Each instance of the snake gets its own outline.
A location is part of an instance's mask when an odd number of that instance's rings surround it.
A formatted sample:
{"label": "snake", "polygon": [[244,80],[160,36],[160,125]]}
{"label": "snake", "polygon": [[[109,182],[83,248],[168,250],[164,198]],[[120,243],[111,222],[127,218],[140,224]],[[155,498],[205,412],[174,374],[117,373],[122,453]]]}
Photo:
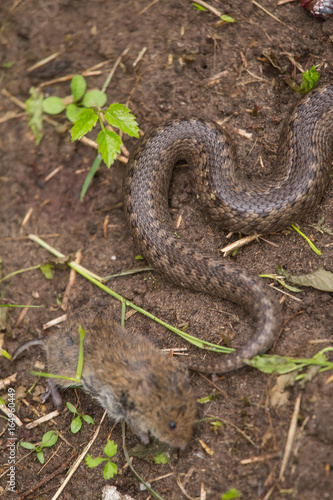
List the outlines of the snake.
{"label": "snake", "polygon": [[192,190],[205,212],[224,229],[245,234],[262,234],[278,231],[301,219],[318,205],[330,181],[330,175],[333,141],[333,84],[329,84],[306,95],[293,110],[283,126],[278,145],[276,161],[270,173],[250,183],[238,164],[235,148],[229,134],[214,121],[197,118],[180,118],[166,121],[141,137],[129,157],[123,182],[123,201],[125,217],[135,244],[142,255],[154,269],[176,285],[239,304],[254,319],[254,333],[249,341],[236,350],[210,363],[193,364],[188,368],[205,373],[222,373],[241,368],[252,358],[267,351],[273,344],[280,330],[282,314],[280,302],[272,289],[259,276],[255,276],[235,262],[205,252],[176,232],[168,203],[168,193],[174,166],[180,161],[187,162]]}

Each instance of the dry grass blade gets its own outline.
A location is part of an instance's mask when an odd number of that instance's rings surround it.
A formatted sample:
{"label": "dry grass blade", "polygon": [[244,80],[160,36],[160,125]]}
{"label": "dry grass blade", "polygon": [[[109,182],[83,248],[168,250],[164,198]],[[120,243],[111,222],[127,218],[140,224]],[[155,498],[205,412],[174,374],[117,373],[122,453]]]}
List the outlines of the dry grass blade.
{"label": "dry grass blade", "polygon": [[107,413],[107,411],[106,410],[103,414],[101,419],[95,432],[93,436],[73,465],[70,471],[65,480],[52,498],[51,500],[56,500],[60,495],[78,468],[84,458],[95,441],[100,431],[101,426],[104,420]]}
{"label": "dry grass blade", "polygon": [[58,52],[56,52],[47,57],[43,59],[31,66],[27,69],[27,73],[31,72],[40,67],[48,63],[58,57],[60,53]]}
{"label": "dry grass blade", "polygon": [[283,482],[285,478],[284,479],[284,474],[288,463],[294,440],[297,428],[297,421],[299,413],[302,394],[299,394],[296,400],[293,413],[291,420],[286,444],[279,475],[279,480]]}
{"label": "dry grass blade", "polygon": [[292,28],[286,24],[277,17],[270,12],[262,6],[255,0],[252,0],[252,3],[262,10],[271,17],[275,20],[283,25],[289,29],[292,30]]}
{"label": "dry grass blade", "polygon": [[246,245],[257,239],[260,235],[254,234],[256,235],[252,235],[244,237],[228,245],[221,249],[219,251],[223,253],[223,257],[225,257],[234,251],[234,250]]}
{"label": "dry grass blade", "polygon": [[31,429],[36,427],[58,416],[59,416],[59,414],[58,410],[56,410],[44,416],[26,425],[27,430],[28,429]]}
{"label": "dry grass blade", "polygon": [[[222,14],[222,12],[208,4],[205,1],[201,0],[195,0],[195,4],[196,3],[200,5],[209,11],[214,14],[218,17],[221,18]],[[192,0],[190,0],[192,2],[193,4]]]}
{"label": "dry grass blade", "polygon": [[154,0],[151,2],[145,7],[140,11],[138,15],[142,15],[143,14],[159,1],[160,0]]}
{"label": "dry grass blade", "polygon": [[[10,410],[4,405],[0,403],[0,410],[2,410],[8,417],[10,413],[12,414],[11,410]],[[19,418],[14,414],[13,419],[14,417],[15,423],[18,427],[22,427],[23,425],[23,424]]]}
{"label": "dry grass blade", "polygon": [[184,486],[181,481],[181,476],[180,474],[177,478],[177,484],[184,495],[188,500],[200,500],[200,497],[191,497],[186,491]]}

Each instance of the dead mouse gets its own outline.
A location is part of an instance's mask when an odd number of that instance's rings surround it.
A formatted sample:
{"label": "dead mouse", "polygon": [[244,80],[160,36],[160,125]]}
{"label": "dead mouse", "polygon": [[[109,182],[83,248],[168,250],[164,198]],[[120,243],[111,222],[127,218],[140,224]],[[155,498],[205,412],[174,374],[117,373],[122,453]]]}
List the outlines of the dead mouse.
{"label": "dead mouse", "polygon": [[[130,334],[121,328],[103,314],[98,314],[92,319],[84,316],[68,322],[62,330],[43,339],[29,341],[20,346],[13,355],[13,360],[28,347],[35,345],[41,345],[46,353],[48,373],[75,378],[77,368],[79,351],[79,324],[84,328],[86,334],[83,344],[83,368],[81,380],[82,388],[100,403],[116,421],[124,419],[134,432],[138,434],[145,444],[149,441],[148,432],[159,440],[175,447],[183,449],[190,440],[195,419],[195,400],[186,369],[174,360],[159,352],[157,348],[142,335]],[[55,406],[61,406],[61,398],[55,386],[66,388],[76,384],[64,379],[48,379],[47,398],[51,393]]]}

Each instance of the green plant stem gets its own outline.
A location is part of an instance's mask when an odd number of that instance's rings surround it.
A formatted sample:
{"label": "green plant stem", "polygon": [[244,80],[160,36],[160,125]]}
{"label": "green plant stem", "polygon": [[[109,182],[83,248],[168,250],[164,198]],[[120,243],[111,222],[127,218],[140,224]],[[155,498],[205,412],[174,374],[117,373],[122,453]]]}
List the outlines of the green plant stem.
{"label": "green plant stem", "polygon": [[4,281],[13,276],[24,272],[33,270],[41,268],[40,267],[40,265],[36,265],[31,267],[18,270],[11,273],[7,275],[1,279],[0,280],[0,284],[3,280]]}
{"label": "green plant stem", "polygon": [[122,302],[122,306],[121,323],[121,327],[124,328],[125,326],[125,320],[126,306],[125,302]]}
{"label": "green plant stem", "polygon": [[105,129],[105,125],[104,127],[103,121],[101,117],[101,114],[99,110],[97,110],[99,122],[100,122],[101,129],[104,131]]}
{"label": "green plant stem", "polygon": [[[153,320],[175,333],[194,345],[202,349],[210,350],[215,352],[228,353],[234,351],[234,349],[224,347],[198,339],[170,325],[140,307],[129,301],[108,287],[101,283],[102,278],[92,273],[82,266],[73,262],[67,262],[67,265],[101,289],[121,302]],[[37,243],[52,254],[61,258],[65,257],[62,253],[57,250],[35,235],[30,234],[28,238]]]}
{"label": "green plant stem", "polygon": [[125,458],[130,468],[134,474],[137,478],[157,500],[165,500],[161,496],[152,489],[134,469],[127,451],[125,444],[125,423],[122,419],[121,423],[123,442],[123,450]]}
{"label": "green plant stem", "polygon": [[321,256],[322,254],[316,247],[310,239],[303,233],[294,225],[292,223],[291,227],[297,232],[306,240],[309,245],[313,250],[315,253]]}

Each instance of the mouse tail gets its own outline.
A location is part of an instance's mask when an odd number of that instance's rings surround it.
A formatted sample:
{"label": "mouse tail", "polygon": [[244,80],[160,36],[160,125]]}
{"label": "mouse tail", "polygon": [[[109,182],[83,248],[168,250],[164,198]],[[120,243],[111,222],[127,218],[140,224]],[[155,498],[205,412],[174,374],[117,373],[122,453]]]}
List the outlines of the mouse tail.
{"label": "mouse tail", "polygon": [[42,339],[32,339],[20,345],[15,351],[12,356],[12,361],[16,359],[20,354],[30,347],[35,346],[45,347],[44,340]]}

